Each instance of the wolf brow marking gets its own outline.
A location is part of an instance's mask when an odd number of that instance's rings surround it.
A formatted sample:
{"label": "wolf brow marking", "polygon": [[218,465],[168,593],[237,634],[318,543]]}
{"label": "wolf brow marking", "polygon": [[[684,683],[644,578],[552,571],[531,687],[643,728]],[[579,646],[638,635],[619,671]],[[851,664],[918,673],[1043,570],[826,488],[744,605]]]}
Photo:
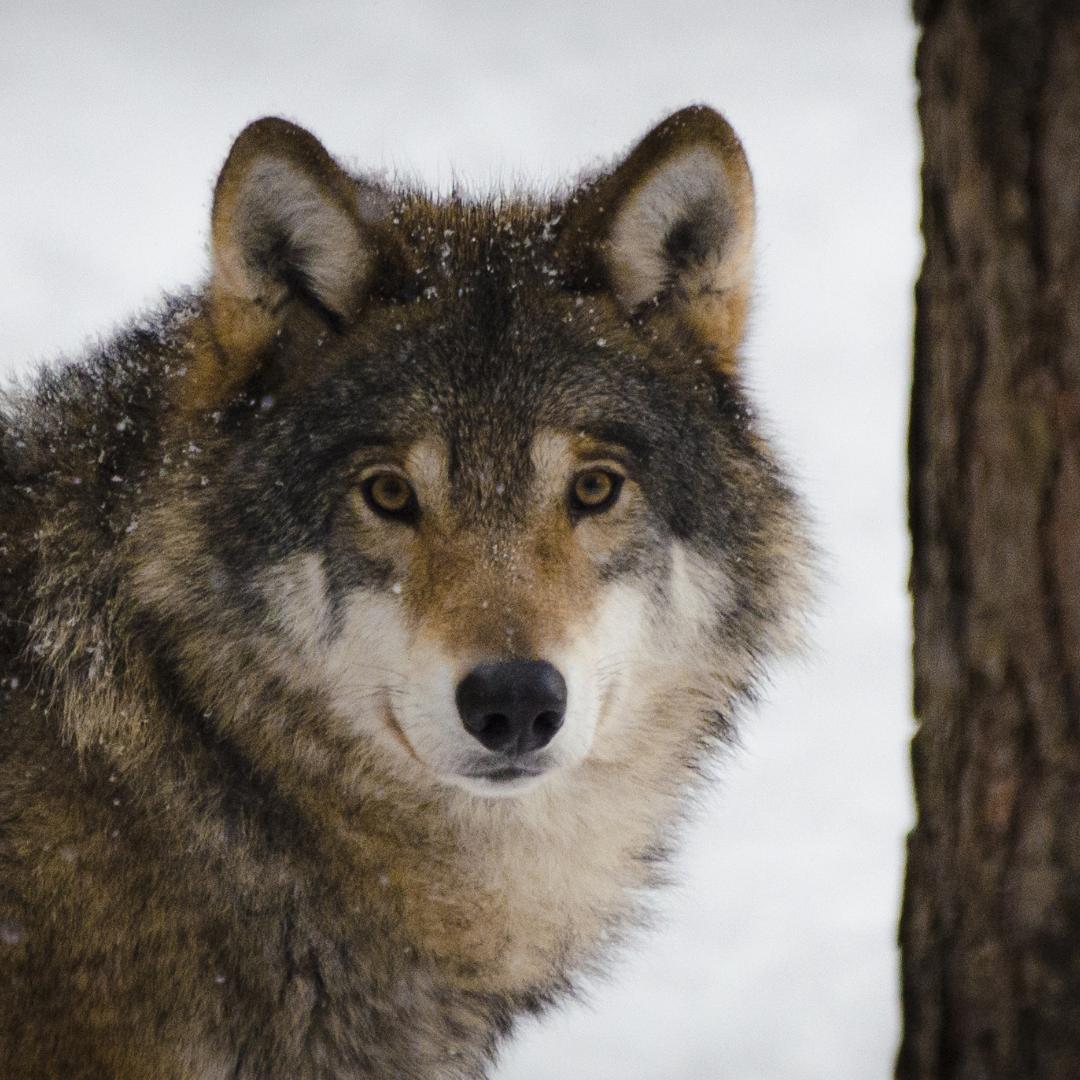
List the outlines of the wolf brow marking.
{"label": "wolf brow marking", "polygon": [[596,425],[587,423],[578,426],[577,432],[596,444],[580,451],[578,455],[584,458],[602,456],[607,456],[633,472],[647,465],[652,451],[651,442],[645,434],[632,425],[619,422],[602,422]]}

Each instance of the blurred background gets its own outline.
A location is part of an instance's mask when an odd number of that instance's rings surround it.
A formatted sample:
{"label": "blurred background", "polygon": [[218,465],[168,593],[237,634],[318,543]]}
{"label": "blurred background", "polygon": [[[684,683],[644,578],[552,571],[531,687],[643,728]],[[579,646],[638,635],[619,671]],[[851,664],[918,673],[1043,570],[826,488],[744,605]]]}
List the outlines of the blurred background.
{"label": "blurred background", "polygon": [[678,884],[655,901],[656,922],[614,961],[609,978],[540,1024],[525,1026],[502,1058],[497,1080],[870,1080],[890,1076],[898,1029],[896,927],[905,833],[912,818],[905,750],[911,732],[904,465],[913,283],[919,257],[913,23],[901,0],[713,0],[678,3],[368,1],[147,3],[5,0],[0,9],[0,104],[5,140],[0,172],[0,379],[79,348],[173,287],[197,282],[204,272],[211,186],[235,133],[254,117],[277,112],[306,125],[349,166],[401,172],[444,191],[457,179],[477,191],[521,183],[549,185],[613,158],[668,112],[694,101],[723,110],[741,135],[755,173],[759,206],[758,295],[745,366],[759,405],[812,506],[828,576],[808,657],[779,668],[764,707],[746,721],[742,753],[723,765],[713,795],[699,808],[672,873]]}

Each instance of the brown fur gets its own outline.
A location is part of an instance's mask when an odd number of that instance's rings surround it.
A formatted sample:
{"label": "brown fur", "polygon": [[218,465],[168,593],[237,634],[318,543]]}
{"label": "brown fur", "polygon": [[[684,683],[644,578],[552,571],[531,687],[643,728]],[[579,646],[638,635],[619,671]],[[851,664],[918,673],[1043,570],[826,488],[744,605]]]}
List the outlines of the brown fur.
{"label": "brown fur", "polygon": [[[600,961],[636,912],[705,751],[729,736],[731,714],[800,604],[805,546],[794,501],[738,407],[732,375],[748,285],[724,277],[732,267],[715,221],[704,225],[704,255],[645,228],[641,265],[615,267],[610,223],[647,184],[694,146],[721,164],[731,238],[752,226],[749,172],[730,127],[701,108],[678,114],[646,139],[627,161],[566,200],[436,204],[417,193],[389,193],[347,175],[310,135],[282,121],[262,120],[239,136],[214,192],[212,272],[206,288],[164,314],[155,333],[136,329],[91,363],[60,369],[0,411],[0,1057],[7,1077],[48,1080],[249,1080],[363,1077],[452,1080],[481,1077],[515,1016],[544,1007]],[[502,329],[509,310],[554,341],[567,325],[679,403],[684,422],[700,426],[699,452],[665,484],[676,496],[665,525],[629,465],[623,495],[607,517],[570,522],[564,495],[575,470],[595,462],[623,463],[624,447],[569,423],[514,434],[524,405],[509,405],[504,427],[482,427],[499,409],[483,405],[461,461],[438,434],[363,451],[408,472],[424,503],[423,530],[375,523],[348,467],[323,524],[346,571],[365,560],[389,574],[376,597],[376,573],[343,601],[371,605],[370,649],[391,629],[467,669],[479,659],[538,655],[647,624],[649,648],[634,654],[631,708],[613,671],[604,675],[596,733],[587,757],[523,798],[485,799],[447,786],[423,760],[400,721],[401,687],[392,681],[364,703],[361,731],[335,713],[337,687],[313,661],[328,651],[326,554],[290,542],[278,485],[252,496],[240,461],[258,432],[268,450],[289,449],[277,404],[347,383],[354,370],[447,315],[417,354],[442,346],[463,296],[511,280],[479,313]],[[617,281],[647,281],[666,243],[674,252],[656,296],[631,305]],[[712,451],[724,470],[725,498],[697,506],[692,490],[713,481],[703,462]],[[692,534],[694,516],[724,511],[721,551]],[[650,543],[655,561],[620,579],[616,564]],[[512,459],[518,472],[505,498],[492,479]],[[422,383],[394,421],[428,405]],[[513,357],[514,335],[494,339],[491,356]],[[281,491],[304,462],[288,456],[278,478]]]}

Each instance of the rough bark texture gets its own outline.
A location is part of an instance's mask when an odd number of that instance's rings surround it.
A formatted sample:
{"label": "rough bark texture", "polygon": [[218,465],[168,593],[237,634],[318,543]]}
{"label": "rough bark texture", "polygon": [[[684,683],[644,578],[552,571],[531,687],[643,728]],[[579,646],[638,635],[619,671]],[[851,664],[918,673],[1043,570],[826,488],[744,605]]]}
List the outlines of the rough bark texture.
{"label": "rough bark texture", "polygon": [[912,751],[919,820],[911,836],[902,923],[904,1035],[896,1070],[900,1080],[1075,1079],[1080,1076],[1080,4],[1052,0],[929,0],[915,5],[923,30],[917,61],[925,158],[923,175],[925,263],[919,283],[910,448],[917,733]]}

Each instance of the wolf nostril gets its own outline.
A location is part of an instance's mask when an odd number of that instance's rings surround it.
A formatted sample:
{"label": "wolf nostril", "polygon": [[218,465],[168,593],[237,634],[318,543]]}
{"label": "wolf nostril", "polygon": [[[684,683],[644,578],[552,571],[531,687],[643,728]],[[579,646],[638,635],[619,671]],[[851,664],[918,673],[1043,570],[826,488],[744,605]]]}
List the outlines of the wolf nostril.
{"label": "wolf nostril", "polygon": [[562,725],[563,715],[552,711],[547,711],[540,714],[534,721],[534,729],[539,736],[546,736],[545,741],[550,740]]}
{"label": "wolf nostril", "polygon": [[510,725],[509,718],[499,713],[494,713],[481,717],[477,726],[477,730],[473,732],[478,738],[488,741],[500,741],[509,739]]}
{"label": "wolf nostril", "polygon": [[515,660],[480,665],[467,675],[457,687],[456,702],[464,727],[487,749],[510,754],[523,754],[547,745],[562,726],[566,707],[567,694],[565,680],[554,666],[544,661]]}

